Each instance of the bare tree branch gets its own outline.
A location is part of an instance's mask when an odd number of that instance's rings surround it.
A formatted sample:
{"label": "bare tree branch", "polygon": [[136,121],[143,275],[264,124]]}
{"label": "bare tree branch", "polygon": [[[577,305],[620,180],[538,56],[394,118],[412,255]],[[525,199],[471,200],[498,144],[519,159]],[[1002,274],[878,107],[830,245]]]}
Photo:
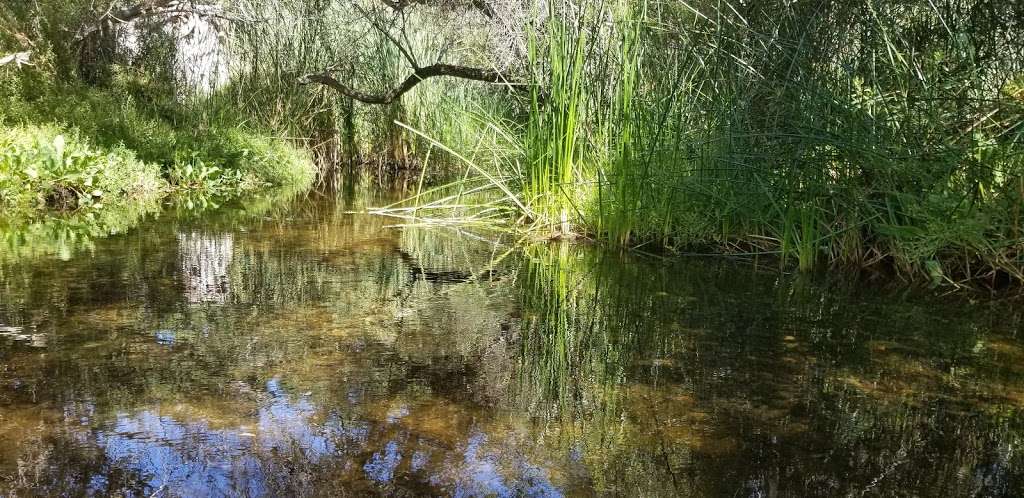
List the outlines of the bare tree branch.
{"label": "bare tree branch", "polygon": [[[353,88],[334,77],[335,70],[328,69],[319,73],[309,74],[299,79],[300,84],[318,83],[327,86],[352,99],[371,104],[389,104],[397,100],[425,79],[441,76],[445,76],[491,83],[502,83],[513,89],[522,90],[528,89],[522,84],[514,81],[501,71],[438,62],[422,68],[413,53],[406,29],[404,8],[415,4],[428,5],[432,3],[441,4],[445,0],[380,0],[383,4],[392,9],[394,16],[389,26],[382,22],[378,11],[368,11],[357,4],[353,4],[355,8],[371,26],[385,37],[394,45],[414,71],[397,86],[384,93],[369,93]],[[493,12],[486,0],[469,0],[469,5],[490,17]],[[400,35],[407,45],[403,44],[390,30],[396,20],[401,20]],[[439,59],[448,47],[442,47]]]}
{"label": "bare tree branch", "polygon": [[[389,28],[384,26],[372,15],[356,3],[352,3],[353,7],[380,33],[386,37],[399,51],[403,57],[407,60],[414,69],[418,68],[419,64],[411,52],[411,42],[408,49],[398,40],[392,35]],[[402,30],[403,36],[408,40],[405,36],[404,15],[404,11],[397,11],[402,17],[403,23]]]}
{"label": "bare tree branch", "polygon": [[[434,0],[379,0],[386,6],[394,11],[399,12],[403,11],[411,5],[418,4],[427,4],[444,5],[446,2]],[[469,0],[468,5],[482,13],[485,17],[493,18],[495,14],[494,10],[486,0]]]}
{"label": "bare tree branch", "polygon": [[471,0],[471,5],[488,18],[494,18],[495,14],[494,10],[489,3],[484,0]]}
{"label": "bare tree branch", "polygon": [[75,40],[79,42],[99,31],[108,23],[127,23],[139,18],[157,13],[162,9],[169,6],[178,0],[145,0],[137,4],[120,9],[113,9],[113,6],[95,22],[81,27],[76,35]]}
{"label": "bare tree branch", "polygon": [[354,89],[336,79],[329,70],[321,73],[306,75],[300,79],[301,84],[319,83],[334,89],[346,96],[365,103],[374,104],[391,104],[424,80],[432,77],[447,76],[470,80],[494,83],[504,83],[514,88],[523,88],[522,86],[509,80],[506,75],[498,71],[471,67],[440,63],[436,63],[429,66],[417,68],[398,86],[385,93],[379,94],[368,93]]}

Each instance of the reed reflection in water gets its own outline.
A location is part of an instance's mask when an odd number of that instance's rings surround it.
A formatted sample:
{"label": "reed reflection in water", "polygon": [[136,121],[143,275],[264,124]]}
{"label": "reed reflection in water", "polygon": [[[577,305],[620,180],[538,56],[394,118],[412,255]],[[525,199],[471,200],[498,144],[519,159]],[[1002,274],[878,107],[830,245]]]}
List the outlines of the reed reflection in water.
{"label": "reed reflection in water", "polygon": [[133,232],[96,242],[93,252],[62,261],[41,253],[0,263],[0,485],[3,495],[247,496],[400,494],[534,496],[641,493],[651,496],[900,494],[1013,495],[1022,487],[1024,364],[1020,311],[1009,303],[957,300],[784,275],[743,262],[692,260],[669,263],[578,245],[542,245],[516,250],[441,230],[389,229],[385,219],[350,214],[350,202],[300,199],[273,214],[246,212],[144,224]]}

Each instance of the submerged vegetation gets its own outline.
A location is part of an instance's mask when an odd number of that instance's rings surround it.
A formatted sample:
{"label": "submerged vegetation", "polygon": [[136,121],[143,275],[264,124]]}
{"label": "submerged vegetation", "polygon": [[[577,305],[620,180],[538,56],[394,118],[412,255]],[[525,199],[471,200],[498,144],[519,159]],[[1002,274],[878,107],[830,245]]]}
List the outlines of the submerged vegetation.
{"label": "submerged vegetation", "polygon": [[[13,8],[4,16],[3,53],[32,52],[33,68],[12,57],[1,69],[5,90],[16,97],[1,116],[6,127],[56,126],[104,154],[124,148],[178,190],[246,191],[258,185],[309,182],[299,145],[315,158],[322,174],[345,162],[383,172],[415,170],[416,200],[381,211],[408,219],[525,227],[541,236],[595,238],[628,247],[679,253],[766,254],[805,270],[834,265],[877,270],[940,284],[1002,286],[1024,282],[1024,153],[1024,19],[1018,8],[986,0],[813,2],[527,0],[384,2],[365,0],[118,1],[104,14],[81,2],[38,2]],[[181,47],[200,47],[202,54],[188,59]],[[197,92],[182,84],[199,81]]]}

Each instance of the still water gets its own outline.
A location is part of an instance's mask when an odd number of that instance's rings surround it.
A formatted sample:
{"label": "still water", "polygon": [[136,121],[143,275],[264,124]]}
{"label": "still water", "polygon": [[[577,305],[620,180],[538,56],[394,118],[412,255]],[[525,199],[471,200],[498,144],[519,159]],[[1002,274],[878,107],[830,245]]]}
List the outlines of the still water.
{"label": "still water", "polygon": [[504,246],[499,239],[443,229],[388,228],[395,220],[349,213],[375,201],[343,194],[222,208],[204,215],[154,214],[136,228],[102,240],[65,240],[59,249],[21,237],[8,238],[0,256],[0,496],[335,496],[342,495],[569,496],[594,495],[691,496],[816,496],[871,495],[1013,496],[1024,491],[1024,347],[1021,308],[1010,302],[942,296],[782,274],[774,264],[699,258],[669,262],[582,245]]}

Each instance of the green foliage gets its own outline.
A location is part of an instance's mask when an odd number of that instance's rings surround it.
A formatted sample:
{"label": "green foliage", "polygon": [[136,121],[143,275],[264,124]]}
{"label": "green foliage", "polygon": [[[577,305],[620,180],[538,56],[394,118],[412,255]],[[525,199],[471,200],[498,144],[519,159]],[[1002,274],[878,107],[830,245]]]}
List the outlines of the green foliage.
{"label": "green foliage", "polygon": [[190,142],[184,149],[192,152],[192,159],[183,161],[179,158],[176,162],[198,161],[225,171],[216,177],[222,181],[231,179],[230,185],[245,190],[247,186],[260,183],[273,186],[297,185],[307,187],[313,182],[315,172],[309,154],[278,139],[261,135],[240,127],[231,127],[225,129],[211,130],[209,134],[197,137],[188,137],[195,142]]}
{"label": "green foliage", "polygon": [[[267,187],[296,186],[306,188],[313,182],[315,170],[308,154],[282,140],[252,131],[247,127],[230,122],[210,123],[169,101],[168,90],[134,75],[121,74],[109,88],[92,88],[75,84],[58,84],[39,76],[36,71],[22,71],[1,80],[16,96],[9,107],[0,110],[0,129],[14,137],[19,129],[46,129],[53,136],[87,137],[94,150],[84,157],[79,153],[65,158],[66,165],[55,159],[42,168],[48,175],[34,182],[16,182],[7,188],[9,196],[47,198],[54,189],[74,193],[79,205],[87,205],[85,193],[94,190],[81,188],[79,184],[119,182],[122,169],[111,167],[135,161],[149,165],[150,172],[175,189],[209,197],[231,197]],[[10,140],[23,144],[17,151],[8,151],[21,165],[50,160],[54,157],[53,140],[26,141],[24,137]],[[23,205],[45,208],[45,202],[30,203]]]}
{"label": "green foliage", "polygon": [[966,0],[939,4],[928,2],[637,2],[549,2],[544,20],[531,25],[528,80],[534,92],[524,105],[527,119],[511,123],[504,115],[490,119],[520,146],[507,147],[512,154],[491,162],[492,175],[520,185],[535,227],[559,234],[568,229],[630,246],[659,245],[671,251],[774,253],[806,270],[829,264],[893,269],[903,275],[956,283],[970,279],[993,283],[1024,280],[1021,201],[1024,196],[1024,105],[1019,86],[1024,68],[1020,15],[1001,16],[986,2]]}
{"label": "green foliage", "polygon": [[[313,180],[305,154],[271,135],[295,137],[325,170],[344,160],[372,162],[383,171],[422,166],[421,186],[433,177],[459,177],[429,209],[453,205],[464,211],[466,193],[484,193],[474,223],[510,213],[550,236],[588,235],[627,246],[659,246],[669,250],[772,254],[805,270],[831,265],[893,269],[901,275],[939,281],[1024,281],[1024,232],[1020,215],[1024,198],[1024,51],[1021,14],[980,0],[813,2],[624,1],[536,2],[503,24],[463,5],[420,3],[398,12],[370,2],[237,0],[225,4],[231,15],[274,20],[237,23],[228,40],[234,59],[230,84],[209,98],[179,99],[163,73],[166,51],[158,46],[131,69],[113,64],[102,89],[52,82],[73,65],[66,27],[82,20],[85,2],[40,2],[15,8],[0,18],[0,48],[17,50],[20,33],[39,39],[38,70],[0,74],[0,90],[17,96],[0,115],[7,125],[52,124],[77,130],[101,148],[126,147],[142,160],[159,165],[165,177],[186,191],[234,192]],[[331,68],[340,82],[370,93],[390,90],[412,70],[407,58],[501,68],[523,80],[525,92],[451,79],[426,81],[389,106],[363,105],[320,85],[301,85],[299,76]],[[496,63],[494,46],[522,44],[519,61]]]}
{"label": "green foliage", "polygon": [[0,207],[9,215],[45,208],[54,208],[68,210],[101,210],[105,205],[119,205],[159,197],[166,189],[167,183],[161,178],[157,167],[141,161],[130,151],[122,147],[109,149],[97,148],[76,134],[66,135],[57,127],[24,126],[11,128],[0,128]]}

